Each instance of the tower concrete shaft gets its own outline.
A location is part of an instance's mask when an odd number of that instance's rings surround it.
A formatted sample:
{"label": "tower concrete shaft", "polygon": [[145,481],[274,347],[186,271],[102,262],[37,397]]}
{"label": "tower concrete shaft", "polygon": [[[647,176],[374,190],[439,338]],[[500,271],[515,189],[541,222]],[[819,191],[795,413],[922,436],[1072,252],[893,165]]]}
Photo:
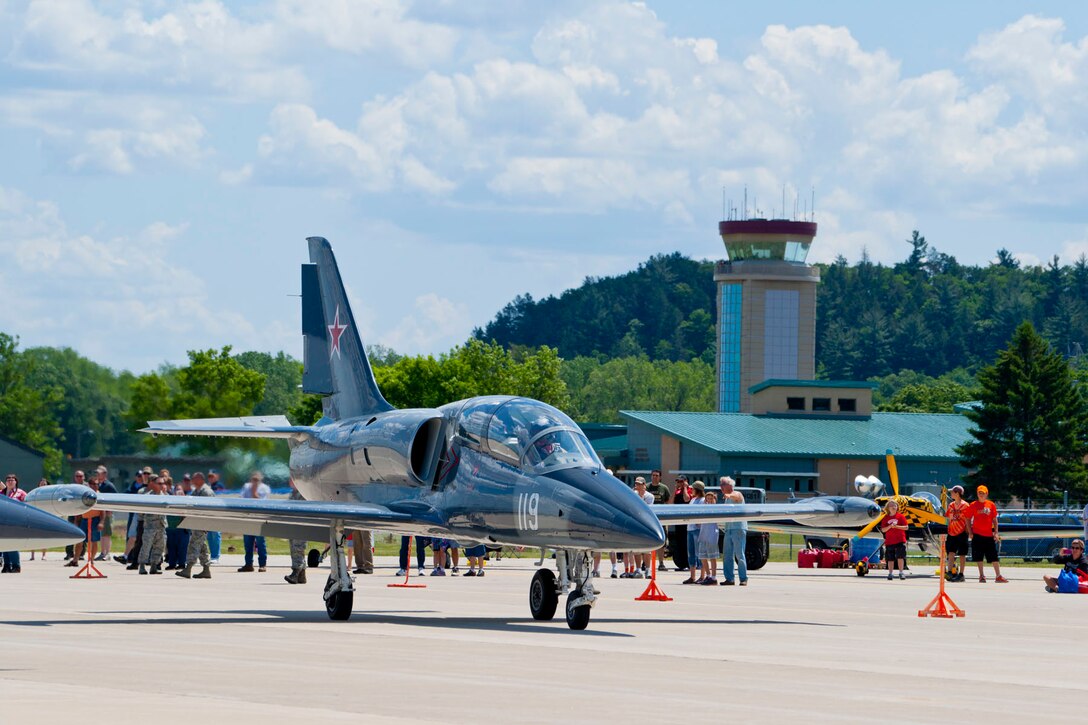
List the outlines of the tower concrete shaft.
{"label": "tower concrete shaft", "polygon": [[818,226],[813,222],[753,219],[720,222],[719,228],[729,259],[716,264],[718,339],[716,389],[719,412],[751,412],[749,388],[768,379],[815,379],[815,344],[816,288],[820,278],[818,269],[805,263]]}

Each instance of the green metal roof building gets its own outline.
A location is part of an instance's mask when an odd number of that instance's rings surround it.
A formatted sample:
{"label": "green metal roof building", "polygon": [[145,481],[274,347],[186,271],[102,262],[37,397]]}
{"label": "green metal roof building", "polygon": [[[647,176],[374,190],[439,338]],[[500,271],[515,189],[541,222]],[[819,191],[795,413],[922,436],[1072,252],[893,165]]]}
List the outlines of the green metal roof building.
{"label": "green metal roof building", "polygon": [[717,476],[731,475],[740,485],[762,487],[770,494],[806,493],[853,494],[853,479],[858,475],[874,475],[888,483],[885,451],[894,450],[900,481],[906,492],[911,484],[953,485],[965,472],[954,449],[969,438],[970,421],[960,414],[871,413],[871,384],[812,381],[767,381],[750,390],[757,413],[717,413],[620,411],[628,423],[629,466],[634,469],[660,468],[670,482],[678,472],[716,483]]}

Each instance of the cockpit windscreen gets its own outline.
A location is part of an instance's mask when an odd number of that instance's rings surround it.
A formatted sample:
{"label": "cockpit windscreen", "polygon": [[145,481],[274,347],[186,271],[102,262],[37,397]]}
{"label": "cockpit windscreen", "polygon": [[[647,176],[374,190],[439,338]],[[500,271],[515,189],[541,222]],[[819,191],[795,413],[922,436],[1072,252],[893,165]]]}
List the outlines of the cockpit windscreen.
{"label": "cockpit windscreen", "polygon": [[600,463],[588,441],[575,423],[557,409],[537,401],[514,397],[495,411],[488,425],[487,448],[495,457],[534,472],[542,472],[563,468],[588,466],[599,467]]}

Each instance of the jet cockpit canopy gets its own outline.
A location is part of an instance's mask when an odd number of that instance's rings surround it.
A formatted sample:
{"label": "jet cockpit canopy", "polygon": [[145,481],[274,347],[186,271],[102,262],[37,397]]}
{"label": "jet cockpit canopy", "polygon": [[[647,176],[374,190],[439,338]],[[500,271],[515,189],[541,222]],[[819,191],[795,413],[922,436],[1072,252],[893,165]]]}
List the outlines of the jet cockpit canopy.
{"label": "jet cockpit canopy", "polygon": [[541,402],[525,398],[498,396],[490,396],[469,401],[460,411],[458,429],[463,438],[498,459],[531,472],[540,473],[571,467],[602,467],[600,462],[584,434],[572,420],[556,408]]}

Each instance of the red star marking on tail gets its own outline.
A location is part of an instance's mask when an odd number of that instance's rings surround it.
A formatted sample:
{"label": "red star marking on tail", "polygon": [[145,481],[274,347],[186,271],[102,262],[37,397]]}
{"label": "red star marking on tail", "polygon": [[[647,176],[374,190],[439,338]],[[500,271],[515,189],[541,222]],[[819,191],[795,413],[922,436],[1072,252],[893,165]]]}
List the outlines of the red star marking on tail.
{"label": "red star marking on tail", "polygon": [[340,355],[340,342],[342,334],[347,330],[349,326],[345,324],[340,324],[339,317],[339,305],[337,305],[333,324],[328,326],[331,344],[330,360],[334,353],[339,359]]}

